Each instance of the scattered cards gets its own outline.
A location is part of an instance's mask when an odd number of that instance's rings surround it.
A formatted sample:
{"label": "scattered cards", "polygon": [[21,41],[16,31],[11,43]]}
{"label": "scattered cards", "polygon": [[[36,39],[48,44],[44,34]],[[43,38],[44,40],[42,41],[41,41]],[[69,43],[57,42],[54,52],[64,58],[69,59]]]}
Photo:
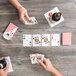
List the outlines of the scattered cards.
{"label": "scattered cards", "polygon": [[38,59],[39,60],[43,61],[44,59],[44,55],[42,54],[31,54],[30,57],[31,63],[34,64],[38,63]]}
{"label": "scattered cards", "polygon": [[53,14],[57,12],[60,12],[58,8],[57,7],[55,8],[50,11],[49,11],[46,13],[44,15],[50,26],[53,27],[62,22],[63,20],[64,22],[64,19],[62,15],[61,18],[59,21],[53,21],[51,16],[51,19],[49,15],[49,13],[52,17],[52,13]]}
{"label": "scattered cards", "polygon": [[32,36],[29,34],[24,34],[23,37],[23,46],[28,46],[26,47],[31,46],[32,46]]}
{"label": "scattered cards", "polygon": [[60,46],[60,34],[51,34],[51,45],[54,46]]}
{"label": "scattered cards", "polygon": [[65,33],[62,33],[62,45],[71,45],[71,33],[69,32]]}
{"label": "scattered cards", "polygon": [[18,28],[18,27],[11,23],[10,23],[3,35],[3,36],[6,40],[10,40],[13,36]]}
{"label": "scattered cards", "polygon": [[42,34],[42,46],[50,46],[50,34]]}
{"label": "scattered cards", "polygon": [[33,35],[33,46],[41,46],[41,35],[37,34],[38,35]]}
{"label": "scattered cards", "polygon": [[13,72],[13,70],[11,62],[9,55],[8,57],[4,57],[7,61],[9,65],[9,67],[8,72]]}
{"label": "scattered cards", "polygon": [[25,19],[25,24],[28,25],[34,25],[38,23],[35,17],[30,17],[30,20]]}

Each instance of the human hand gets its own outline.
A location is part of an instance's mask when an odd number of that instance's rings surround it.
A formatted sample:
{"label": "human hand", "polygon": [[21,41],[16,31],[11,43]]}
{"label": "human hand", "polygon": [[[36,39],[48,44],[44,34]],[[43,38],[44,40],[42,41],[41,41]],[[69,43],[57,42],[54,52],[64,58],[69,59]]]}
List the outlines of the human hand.
{"label": "human hand", "polygon": [[41,61],[37,61],[40,63],[38,65],[43,67],[46,71],[50,72],[54,71],[54,68],[50,60],[46,58],[45,57],[43,62]]}
{"label": "human hand", "polygon": [[[9,63],[5,69],[0,69],[0,76],[7,76],[8,73]],[[3,58],[0,58],[1,61]]]}
{"label": "human hand", "polygon": [[25,18],[28,20],[30,20],[26,9],[25,8],[21,6],[18,10],[19,14],[20,21],[24,24],[25,24]]}

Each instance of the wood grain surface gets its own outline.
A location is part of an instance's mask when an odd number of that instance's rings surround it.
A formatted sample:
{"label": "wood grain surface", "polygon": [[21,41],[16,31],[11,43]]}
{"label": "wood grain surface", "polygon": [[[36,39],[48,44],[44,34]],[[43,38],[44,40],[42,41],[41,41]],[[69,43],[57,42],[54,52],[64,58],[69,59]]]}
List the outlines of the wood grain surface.
{"label": "wood grain surface", "polygon": [[[13,65],[14,71],[13,73],[9,73],[8,76],[51,76],[51,74],[47,72],[42,68],[37,66],[38,65],[32,65],[29,58],[29,54],[35,53],[39,53],[43,54],[50,59],[55,67],[65,76],[76,76],[76,8],[74,6],[74,0],[19,0],[19,1],[28,11],[29,16],[35,16],[37,19],[38,23],[37,25],[29,26],[22,24],[19,20],[18,13],[16,9],[7,1],[9,0],[0,0],[0,57],[6,56],[10,56]],[[71,46],[67,46],[53,47],[52,46],[48,47],[33,47],[27,48],[22,46],[22,40],[23,34],[44,34],[59,33],[61,34],[63,32],[72,32],[72,44]],[[55,27],[54,28],[50,28],[49,24],[47,22],[43,14],[50,10],[54,8],[54,7],[58,7],[62,13],[65,19],[65,21],[59,24]],[[18,26],[19,27],[18,30],[11,41],[6,41],[6,40],[2,38],[3,32],[4,31],[6,27],[10,22],[11,22]]]}

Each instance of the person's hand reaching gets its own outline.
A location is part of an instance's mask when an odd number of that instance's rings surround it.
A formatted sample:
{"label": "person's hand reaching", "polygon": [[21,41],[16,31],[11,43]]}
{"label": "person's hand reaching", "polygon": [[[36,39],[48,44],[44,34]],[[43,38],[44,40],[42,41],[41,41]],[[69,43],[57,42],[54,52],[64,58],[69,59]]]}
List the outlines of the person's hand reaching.
{"label": "person's hand reaching", "polygon": [[21,6],[18,10],[19,14],[20,21],[24,24],[25,24],[25,18],[28,20],[30,20],[26,9],[25,8]]}
{"label": "person's hand reaching", "polygon": [[45,58],[44,59],[43,63],[42,61],[38,61],[40,66],[44,66],[43,67],[46,71],[51,72],[55,69],[54,68],[50,60]]}
{"label": "person's hand reaching", "polygon": [[[0,69],[0,76],[7,76],[9,67],[9,63],[5,69]],[[0,58],[1,61],[3,58]]]}
{"label": "person's hand reaching", "polygon": [[46,71],[50,72],[54,75],[52,76],[64,76],[55,68],[54,67],[49,59],[44,58],[43,62],[41,61],[37,61],[40,63],[38,65],[43,67]]}

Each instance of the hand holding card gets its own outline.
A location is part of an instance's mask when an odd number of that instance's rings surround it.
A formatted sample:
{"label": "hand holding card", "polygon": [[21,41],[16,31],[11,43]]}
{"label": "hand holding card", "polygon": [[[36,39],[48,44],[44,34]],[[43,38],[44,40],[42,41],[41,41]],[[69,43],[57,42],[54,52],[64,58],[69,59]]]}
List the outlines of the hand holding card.
{"label": "hand holding card", "polygon": [[34,25],[38,23],[35,17],[30,17],[30,20],[25,19],[25,24],[28,25]]}
{"label": "hand holding card", "polygon": [[44,57],[44,55],[42,54],[31,54],[30,57],[31,63],[34,64],[38,63],[38,59],[39,60],[43,61]]}

